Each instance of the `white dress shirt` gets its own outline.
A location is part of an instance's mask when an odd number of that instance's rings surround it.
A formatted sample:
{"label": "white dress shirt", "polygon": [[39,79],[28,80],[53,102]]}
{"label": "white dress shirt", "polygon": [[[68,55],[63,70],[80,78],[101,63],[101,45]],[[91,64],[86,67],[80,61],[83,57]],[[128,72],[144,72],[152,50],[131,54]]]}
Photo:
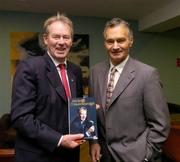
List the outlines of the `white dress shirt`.
{"label": "white dress shirt", "polygon": [[[127,56],[127,57],[124,61],[119,64],[115,66],[117,71],[115,73],[114,83],[114,87],[112,88],[116,88],[115,87],[122,72],[125,65],[129,58],[129,56]],[[110,60],[110,67],[108,75],[108,80],[107,85],[109,83],[111,70],[114,66]]]}

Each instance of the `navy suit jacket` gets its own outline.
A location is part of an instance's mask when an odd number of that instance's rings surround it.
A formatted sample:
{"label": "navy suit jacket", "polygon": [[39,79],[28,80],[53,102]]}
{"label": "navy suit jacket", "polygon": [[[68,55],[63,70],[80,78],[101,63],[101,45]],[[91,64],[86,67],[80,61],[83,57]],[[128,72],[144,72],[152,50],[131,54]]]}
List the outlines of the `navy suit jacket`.
{"label": "navy suit jacket", "polygon": [[[61,147],[57,148],[58,143],[61,136],[68,133],[68,103],[63,85],[62,84],[57,70],[54,64],[49,56],[46,54],[42,56],[32,57],[25,60],[21,61],[18,67],[14,78],[12,92],[12,97],[11,116],[14,127],[17,129],[17,138],[15,148],[16,153],[15,157],[15,161],[20,162],[40,161],[44,162],[57,161],[65,162],[69,161],[78,162],[79,154],[79,148],[71,150],[66,149]],[[82,86],[82,76],[81,69],[75,65],[67,61],[67,72],[69,80],[69,84],[71,89],[71,93],[72,97],[82,97],[83,93]]]}
{"label": "navy suit jacket", "polygon": [[87,139],[90,138],[94,138],[92,137],[96,135],[96,131],[95,133],[96,130],[93,131],[95,132],[88,133],[88,129],[90,129],[90,127],[94,126],[94,122],[91,120],[86,119],[82,124],[82,120],[81,122],[80,117],[75,118],[73,121],[72,121],[70,126],[71,128],[71,133],[74,134],[79,133],[83,133],[85,138]]}

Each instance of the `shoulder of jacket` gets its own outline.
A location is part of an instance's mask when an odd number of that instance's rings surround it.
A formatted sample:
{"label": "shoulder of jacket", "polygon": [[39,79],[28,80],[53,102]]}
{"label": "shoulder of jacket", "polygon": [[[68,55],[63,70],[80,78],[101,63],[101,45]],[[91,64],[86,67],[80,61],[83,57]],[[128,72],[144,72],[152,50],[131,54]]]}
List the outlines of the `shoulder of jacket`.
{"label": "shoulder of jacket", "polygon": [[103,60],[105,61],[102,61],[98,63],[93,66],[92,65],[92,69],[102,68],[108,65],[108,61],[107,60]]}
{"label": "shoulder of jacket", "polygon": [[134,64],[137,69],[138,67],[138,70],[142,71],[140,70],[147,71],[154,71],[156,68],[150,65],[136,59],[131,58],[131,60]]}

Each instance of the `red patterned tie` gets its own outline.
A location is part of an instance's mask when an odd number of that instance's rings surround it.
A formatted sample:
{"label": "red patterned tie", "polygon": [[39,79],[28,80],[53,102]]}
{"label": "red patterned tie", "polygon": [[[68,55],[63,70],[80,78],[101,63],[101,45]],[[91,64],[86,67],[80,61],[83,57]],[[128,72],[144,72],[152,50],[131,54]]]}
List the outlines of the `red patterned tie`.
{"label": "red patterned tie", "polygon": [[62,81],[66,94],[67,98],[71,98],[71,94],[69,85],[67,80],[66,73],[65,68],[66,70],[66,65],[64,64],[59,64],[59,66],[58,66],[60,69],[61,77]]}
{"label": "red patterned tie", "polygon": [[115,74],[117,71],[117,70],[114,66],[111,70],[110,77],[107,88],[106,95],[106,108],[107,108],[113,93],[114,87],[114,82]]}

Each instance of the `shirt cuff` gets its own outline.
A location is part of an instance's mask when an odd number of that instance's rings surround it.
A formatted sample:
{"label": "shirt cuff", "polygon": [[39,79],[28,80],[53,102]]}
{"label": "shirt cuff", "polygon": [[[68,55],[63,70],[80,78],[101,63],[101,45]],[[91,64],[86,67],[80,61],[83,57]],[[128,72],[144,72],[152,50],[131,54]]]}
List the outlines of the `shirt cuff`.
{"label": "shirt cuff", "polygon": [[63,138],[63,135],[62,135],[58,143],[58,147],[59,147]]}
{"label": "shirt cuff", "polygon": [[146,158],[145,157],[144,162],[148,162],[148,159]]}

